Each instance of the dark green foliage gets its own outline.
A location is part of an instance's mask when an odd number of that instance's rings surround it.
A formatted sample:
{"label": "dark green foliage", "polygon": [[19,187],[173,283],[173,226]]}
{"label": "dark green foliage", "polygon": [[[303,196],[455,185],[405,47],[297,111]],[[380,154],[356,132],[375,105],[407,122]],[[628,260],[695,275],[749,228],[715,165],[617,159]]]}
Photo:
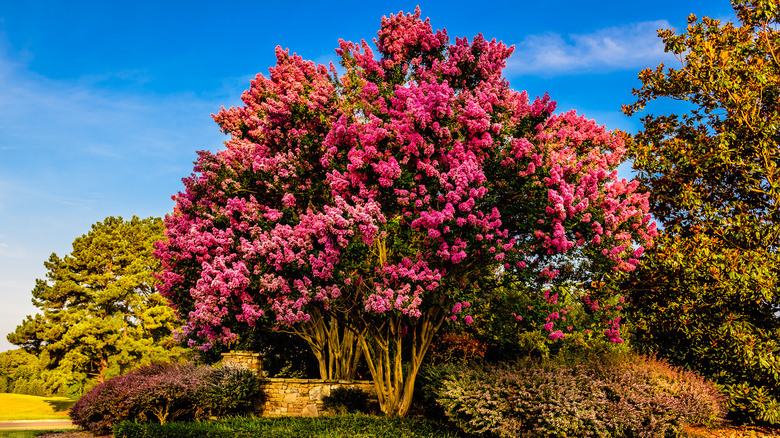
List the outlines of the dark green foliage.
{"label": "dark green foliage", "polygon": [[668,235],[663,236],[659,246],[650,253],[646,264],[630,285],[632,319],[636,322],[635,345],[645,352],[657,352],[675,364],[691,368],[718,383],[728,397],[729,419],[741,422],[780,423],[780,364],[774,356],[780,349],[780,323],[774,315],[775,300],[760,299],[762,293],[775,293],[767,289],[776,287],[768,268],[769,261],[751,252],[730,248],[719,239],[700,234],[683,239]]}
{"label": "dark green foliage", "polygon": [[133,367],[156,361],[175,360],[183,352],[172,340],[172,333],[179,325],[172,309],[156,290],[154,273],[159,270],[159,262],[152,255],[154,242],[163,238],[163,221],[158,218],[124,220],[120,217],[110,217],[93,225],[90,231],[74,240],[71,253],[62,257],[52,254],[44,264],[47,270],[46,278],[37,280],[32,292],[33,304],[40,310],[36,315],[27,317],[7,338],[13,344],[20,346],[40,359],[42,388],[44,393],[77,396],[96,384],[124,373]]}
{"label": "dark green foliage", "polygon": [[331,393],[323,398],[324,408],[335,411],[339,413],[346,413],[367,412],[368,408],[368,393],[358,388],[339,387],[332,390]]}
{"label": "dark green foliage", "polygon": [[[255,351],[262,354],[263,370],[268,377],[293,378],[321,378],[317,360],[309,346],[300,336],[260,327],[255,327],[242,335],[237,345],[231,347],[230,349]],[[211,350],[222,347],[216,345]],[[214,359],[219,359],[219,355]]]}
{"label": "dark green foliage", "polygon": [[0,353],[0,392],[47,396],[56,395],[46,391],[40,376],[41,370],[40,362],[37,357],[21,349],[7,351]]}
{"label": "dark green foliage", "polygon": [[[415,404],[418,408],[423,409],[427,418],[443,419],[446,413],[437,400],[439,391],[443,386],[443,381],[453,374],[458,368],[457,364],[447,362],[438,364],[427,364],[422,367],[415,385]],[[460,364],[462,366],[467,364]]]}
{"label": "dark green foliage", "polygon": [[659,30],[667,51],[676,54],[681,62],[674,68],[645,69],[639,75],[643,87],[634,91],[638,102],[623,109],[629,116],[657,98],[691,103],[686,113],[642,117],[644,129],[637,134],[630,149],[640,183],[651,190],[650,206],[652,215],[663,223],[663,232],[655,248],[646,252],[644,263],[625,284],[633,309],[637,344],[645,351],[656,352],[677,365],[693,369],[718,383],[728,396],[732,420],[780,424],[780,364],[775,355],[780,352],[780,250],[780,110],[780,4],[775,0],[732,0],[738,23],[691,16],[685,31]]}
{"label": "dark green foliage", "polygon": [[261,393],[260,382],[257,376],[253,371],[235,367],[224,366],[210,370],[204,377],[200,388],[196,395],[196,404],[207,407],[209,416],[223,417],[229,415],[250,413],[253,409],[253,404],[257,401]]}
{"label": "dark green foliage", "polygon": [[371,438],[454,438],[467,436],[452,429],[445,425],[420,418],[382,417],[359,415],[345,415],[341,416],[308,418],[298,417],[254,418],[239,417],[216,421],[158,424],[126,422],[115,426],[113,433],[116,438],[174,437],[181,438],[336,438],[350,437]]}
{"label": "dark green foliage", "polygon": [[686,424],[717,424],[723,416],[722,398],[714,387],[695,374],[674,369],[659,360],[624,354],[609,354],[569,360],[562,358],[551,360],[526,359],[511,363],[458,367],[444,378],[438,390],[438,400],[451,420],[466,432],[503,437],[573,437],[590,436],[623,438],[676,436]]}
{"label": "dark green foliage", "polygon": [[154,364],[136,370],[98,385],[78,400],[71,410],[70,415],[74,423],[96,434],[107,434],[115,424],[124,421],[135,420],[144,422],[153,421],[163,424],[175,420],[189,420],[246,413],[251,411],[253,404],[261,395],[260,381],[252,371],[232,368],[212,368],[204,366],[168,364]]}

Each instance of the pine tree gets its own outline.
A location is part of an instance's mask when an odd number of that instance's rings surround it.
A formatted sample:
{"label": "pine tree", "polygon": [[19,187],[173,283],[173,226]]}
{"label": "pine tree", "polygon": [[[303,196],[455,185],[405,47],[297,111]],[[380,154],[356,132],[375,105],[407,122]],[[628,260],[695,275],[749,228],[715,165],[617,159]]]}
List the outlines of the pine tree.
{"label": "pine tree", "polygon": [[172,339],[172,330],[178,326],[173,311],[156,289],[153,274],[159,270],[159,263],[152,255],[154,242],[163,238],[163,222],[158,218],[140,219],[134,216],[129,222],[120,218],[110,217],[93,225],[91,231],[74,240],[71,254],[61,258],[54,253],[44,264],[48,271],[45,280],[38,280],[32,292],[34,305],[41,311],[34,316],[30,316],[7,337],[9,341],[34,353],[48,357],[48,368],[58,371],[55,381],[60,385],[67,381],[69,385],[99,383],[125,372],[134,367],[157,360],[167,360],[178,356],[181,352]]}

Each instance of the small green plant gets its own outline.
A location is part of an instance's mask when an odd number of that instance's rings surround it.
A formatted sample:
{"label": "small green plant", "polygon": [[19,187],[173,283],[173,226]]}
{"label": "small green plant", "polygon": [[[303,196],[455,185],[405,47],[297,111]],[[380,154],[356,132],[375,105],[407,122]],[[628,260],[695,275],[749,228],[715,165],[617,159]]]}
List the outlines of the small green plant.
{"label": "small green plant", "polygon": [[230,366],[223,366],[211,370],[205,378],[202,386],[196,395],[196,401],[202,406],[207,406],[210,416],[222,417],[230,415],[251,413],[253,405],[261,393],[260,382],[254,371],[242,368]]}
{"label": "small green plant", "polygon": [[359,412],[367,413],[368,401],[368,393],[358,388],[339,387],[333,389],[329,395],[323,398],[324,408],[335,411],[341,414]]}

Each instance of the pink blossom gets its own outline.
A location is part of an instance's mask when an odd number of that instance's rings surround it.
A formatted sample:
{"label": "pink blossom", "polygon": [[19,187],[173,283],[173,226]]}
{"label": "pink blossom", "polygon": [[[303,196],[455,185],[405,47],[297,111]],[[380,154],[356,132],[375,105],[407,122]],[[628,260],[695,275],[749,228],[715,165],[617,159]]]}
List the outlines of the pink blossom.
{"label": "pink blossom", "polygon": [[[200,152],[191,176],[184,179],[184,190],[175,196],[176,208],[166,219],[166,240],[158,244],[157,254],[163,267],[159,288],[185,319],[181,336],[202,347],[234,341],[242,329],[269,318],[278,326],[307,323],[314,309],[336,312],[355,303],[375,321],[398,320],[412,328],[425,310],[434,307],[453,322],[468,304],[472,286],[491,274],[546,290],[571,280],[570,265],[583,254],[602,254],[598,262],[615,271],[629,272],[637,268],[644,249],[658,233],[648,213],[648,194],[639,192],[638,182],[618,179],[616,169],[626,154],[622,136],[573,111],[554,113],[557,104],[546,95],[531,100],[526,92],[513,91],[502,74],[513,47],[480,36],[450,40],[445,31],[435,31],[417,8],[413,14],[400,13],[383,19],[373,48],[366,42],[340,41],[336,50],[344,70],[316,64],[277,46],[275,65],[252,80],[240,106],[221,110],[212,117],[230,138],[218,152]],[[558,295],[548,292],[537,306],[548,310],[544,330],[552,333],[553,321],[562,318]],[[593,312],[601,311],[598,302],[582,301]],[[563,334],[559,331],[549,335],[553,341]]]}
{"label": "pink blossom", "polygon": [[290,208],[294,207],[296,202],[296,201],[295,197],[291,194],[290,193],[286,193],[282,198],[282,203],[285,207]]}
{"label": "pink blossom", "polygon": [[550,340],[555,341],[564,337],[566,335],[559,330],[556,331],[551,333],[548,336]]}

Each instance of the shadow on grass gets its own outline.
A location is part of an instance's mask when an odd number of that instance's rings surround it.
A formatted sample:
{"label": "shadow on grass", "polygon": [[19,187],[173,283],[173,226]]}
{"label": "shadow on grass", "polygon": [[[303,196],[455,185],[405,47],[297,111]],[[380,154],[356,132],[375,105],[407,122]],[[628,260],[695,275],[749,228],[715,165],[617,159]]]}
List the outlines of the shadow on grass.
{"label": "shadow on grass", "polygon": [[45,400],[45,402],[51,406],[54,412],[66,412],[77,402],[74,400]]}

